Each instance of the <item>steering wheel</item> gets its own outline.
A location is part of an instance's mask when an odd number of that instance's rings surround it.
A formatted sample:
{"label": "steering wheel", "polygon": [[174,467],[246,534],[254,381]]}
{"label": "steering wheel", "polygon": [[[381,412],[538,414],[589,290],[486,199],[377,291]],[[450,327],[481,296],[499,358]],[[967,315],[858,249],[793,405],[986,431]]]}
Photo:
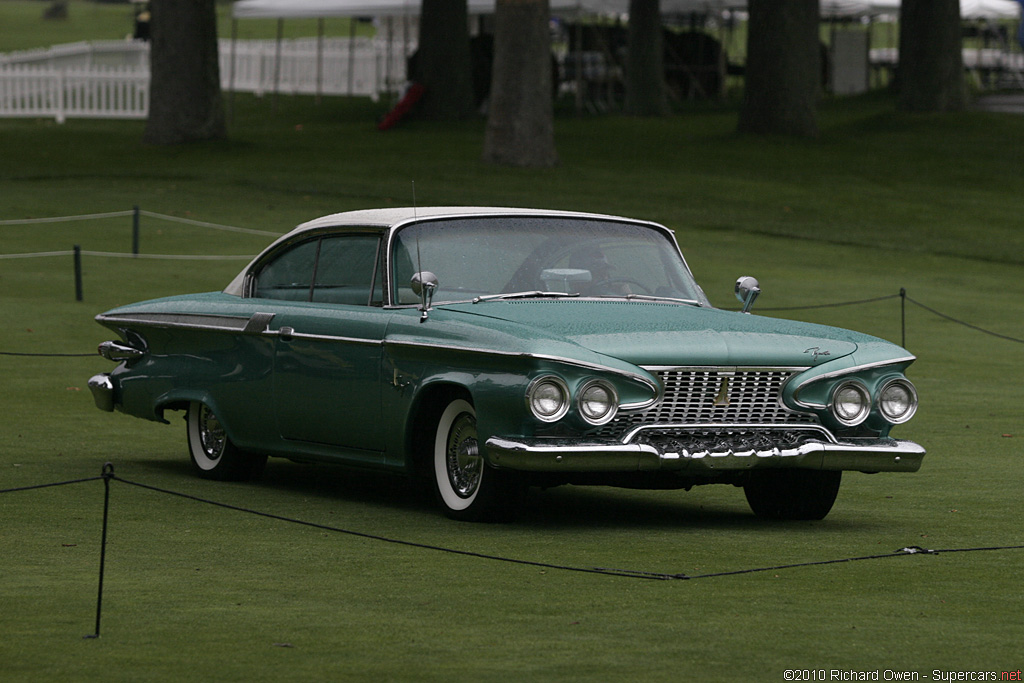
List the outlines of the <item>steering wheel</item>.
{"label": "steering wheel", "polygon": [[609,285],[618,284],[626,284],[635,286],[642,290],[642,293],[653,296],[653,292],[643,284],[631,278],[619,277],[606,278],[591,284],[590,287],[592,290],[599,291]]}

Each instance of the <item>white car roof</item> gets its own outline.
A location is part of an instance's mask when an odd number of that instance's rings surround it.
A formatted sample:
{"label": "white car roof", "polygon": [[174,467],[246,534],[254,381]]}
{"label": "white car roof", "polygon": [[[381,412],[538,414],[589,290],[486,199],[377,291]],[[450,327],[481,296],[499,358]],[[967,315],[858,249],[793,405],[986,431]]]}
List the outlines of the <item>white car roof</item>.
{"label": "white car roof", "polygon": [[240,296],[243,290],[245,276],[251,266],[268,251],[274,249],[279,243],[293,239],[297,235],[309,231],[325,228],[352,226],[388,229],[405,223],[440,218],[475,216],[516,217],[529,216],[543,217],[582,218],[649,223],[645,221],[601,214],[569,211],[502,207],[455,206],[427,206],[358,210],[331,214],[302,223],[276,240],[242,270],[236,278],[225,288],[224,293]]}
{"label": "white car roof", "polygon": [[510,216],[555,216],[566,217],[619,218],[611,216],[582,212],[502,207],[456,206],[432,206],[428,207],[410,207],[358,210],[327,215],[304,223],[296,227],[289,235],[306,230],[334,226],[376,226],[387,228],[411,221],[436,218],[481,215]]}

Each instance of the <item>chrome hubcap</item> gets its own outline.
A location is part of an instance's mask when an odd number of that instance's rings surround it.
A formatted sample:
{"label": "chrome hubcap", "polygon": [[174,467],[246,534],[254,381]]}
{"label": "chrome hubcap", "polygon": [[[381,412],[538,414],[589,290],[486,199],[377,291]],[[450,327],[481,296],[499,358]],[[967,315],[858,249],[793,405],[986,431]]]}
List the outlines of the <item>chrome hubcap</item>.
{"label": "chrome hubcap", "polygon": [[199,433],[204,453],[211,460],[217,460],[223,453],[226,441],[226,434],[219,421],[206,405],[201,407],[199,418]]}
{"label": "chrome hubcap", "polygon": [[475,417],[464,412],[454,422],[448,434],[446,453],[447,473],[453,489],[459,497],[466,498],[473,496],[480,484],[483,464],[483,460],[479,453]]}

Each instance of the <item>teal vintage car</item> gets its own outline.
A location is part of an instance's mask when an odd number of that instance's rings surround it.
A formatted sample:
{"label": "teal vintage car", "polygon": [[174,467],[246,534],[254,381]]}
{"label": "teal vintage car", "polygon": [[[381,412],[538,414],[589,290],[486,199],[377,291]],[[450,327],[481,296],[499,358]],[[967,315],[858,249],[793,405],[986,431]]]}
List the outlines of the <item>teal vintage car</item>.
{"label": "teal vintage car", "polygon": [[404,472],[430,484],[444,513],[467,521],[511,518],[528,487],[579,484],[685,489],[710,482],[742,486],[754,514],[768,518],[821,519],[833,508],[843,471],[906,472],[919,470],[925,450],[914,442],[889,437],[892,427],[912,419],[919,400],[904,373],[915,357],[894,344],[853,331],[751,315],[749,309],[760,290],[752,277],[737,281],[742,312],[714,309],[695,281],[670,230],[650,222],[586,213],[494,208],[439,207],[358,211],[331,215],[305,223],[271,244],[221,292],[170,297],[115,308],[95,318],[120,336],[99,346],[100,355],[119,364],[112,372],[95,375],[89,383],[98,407],[164,423],[167,410],[184,410],[192,466],[200,477],[237,480],[260,476],[268,456]]}

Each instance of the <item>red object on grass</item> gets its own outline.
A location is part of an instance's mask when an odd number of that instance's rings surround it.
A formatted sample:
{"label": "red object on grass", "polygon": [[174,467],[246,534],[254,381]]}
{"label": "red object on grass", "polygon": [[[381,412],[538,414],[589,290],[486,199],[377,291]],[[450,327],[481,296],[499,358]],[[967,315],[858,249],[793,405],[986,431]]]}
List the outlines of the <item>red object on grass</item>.
{"label": "red object on grass", "polygon": [[425,87],[419,83],[412,83],[403,96],[392,110],[382,119],[378,125],[379,130],[387,130],[395,126],[413,107],[422,97],[425,91]]}

